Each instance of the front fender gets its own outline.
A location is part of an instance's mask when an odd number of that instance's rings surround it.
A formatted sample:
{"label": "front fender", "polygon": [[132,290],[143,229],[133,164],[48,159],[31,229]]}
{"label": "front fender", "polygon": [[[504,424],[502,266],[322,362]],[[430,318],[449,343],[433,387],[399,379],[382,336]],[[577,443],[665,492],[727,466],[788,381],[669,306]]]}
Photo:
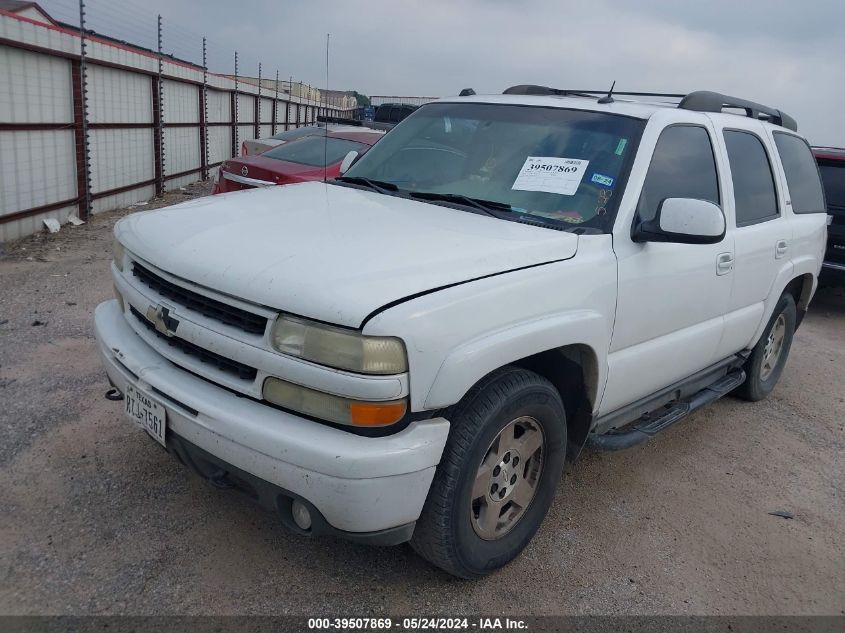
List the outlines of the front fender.
{"label": "front fender", "polygon": [[433,410],[453,405],[478,381],[497,368],[542,352],[574,344],[586,346],[594,351],[596,369],[591,377],[592,403],[596,408],[603,393],[607,367],[607,354],[615,316],[617,271],[610,235],[581,235],[576,254],[573,258],[480,279],[427,294],[390,307],[374,316],[364,327],[364,334],[398,336],[404,340],[408,351],[411,404],[411,411]]}
{"label": "front fender", "polygon": [[[608,348],[607,332],[611,324],[600,313],[590,310],[578,310],[568,313],[544,317],[489,333],[457,347],[446,357],[425,399],[425,409],[441,408],[457,402],[482,377],[503,366],[535,354],[572,345],[582,345],[588,347],[597,358],[597,350]],[[597,379],[594,387],[603,386],[606,376],[606,363],[597,363]],[[596,403],[596,393],[590,393],[590,402]]]}

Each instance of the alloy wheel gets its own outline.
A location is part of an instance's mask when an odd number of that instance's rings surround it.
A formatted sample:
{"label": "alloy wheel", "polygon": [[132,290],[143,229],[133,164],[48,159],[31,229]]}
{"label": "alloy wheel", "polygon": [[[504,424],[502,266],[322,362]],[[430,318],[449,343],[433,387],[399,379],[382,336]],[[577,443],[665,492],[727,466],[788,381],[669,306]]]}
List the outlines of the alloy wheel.
{"label": "alloy wheel", "polygon": [[524,416],[511,421],[500,431],[487,450],[478,468],[471,495],[471,521],[475,533],[484,540],[496,540],[508,533],[519,521],[534,499],[542,470],[545,439],[542,428],[535,418]]}

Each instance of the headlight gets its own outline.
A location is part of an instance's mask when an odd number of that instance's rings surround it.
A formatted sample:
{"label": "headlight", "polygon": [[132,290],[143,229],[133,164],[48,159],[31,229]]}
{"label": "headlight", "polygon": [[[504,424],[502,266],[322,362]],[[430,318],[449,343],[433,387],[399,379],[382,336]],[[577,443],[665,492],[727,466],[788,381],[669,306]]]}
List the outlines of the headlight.
{"label": "headlight", "polygon": [[407,371],[407,359],[404,345],[399,338],[366,336],[354,331],[338,328],[283,315],[276,320],[271,333],[271,341],[274,348],[282,353],[308,360],[320,364],[365,374],[395,374]]}
{"label": "headlight", "polygon": [[314,390],[271,377],[265,380],[263,388],[264,399],[274,404],[326,421],[347,425],[369,427],[385,426],[396,423],[404,417],[407,406],[405,400],[382,402],[361,402]]}
{"label": "headlight", "polygon": [[124,267],[125,251],[123,246],[116,237],[113,240],[113,257],[116,267],[122,272]]}

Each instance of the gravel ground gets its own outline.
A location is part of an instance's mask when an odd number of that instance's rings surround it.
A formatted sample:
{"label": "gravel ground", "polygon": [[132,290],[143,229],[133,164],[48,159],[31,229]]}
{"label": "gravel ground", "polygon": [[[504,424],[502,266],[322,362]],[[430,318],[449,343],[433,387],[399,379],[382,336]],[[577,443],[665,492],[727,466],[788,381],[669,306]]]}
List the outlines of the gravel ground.
{"label": "gravel ground", "polygon": [[[331,539],[306,539],[286,533],[275,518],[234,493],[218,491],[188,472],[121,417],[119,405],[102,398],[108,386],[95,351],[92,324],[94,306],[113,295],[107,266],[111,256],[111,226],[126,210],[99,215],[87,224],[5,245],[0,258],[0,481],[0,614],[286,614],[384,615],[433,614],[844,614],[845,606],[845,291],[822,289],[796,338],[781,384],[767,401],[751,404],[727,397],[643,446],[616,454],[589,452],[568,469],[549,517],[523,555],[505,570],[475,583],[455,580],[416,557],[409,547],[369,548]],[[208,192],[196,186],[143,209]],[[775,511],[790,511],[793,520],[770,515]]]}

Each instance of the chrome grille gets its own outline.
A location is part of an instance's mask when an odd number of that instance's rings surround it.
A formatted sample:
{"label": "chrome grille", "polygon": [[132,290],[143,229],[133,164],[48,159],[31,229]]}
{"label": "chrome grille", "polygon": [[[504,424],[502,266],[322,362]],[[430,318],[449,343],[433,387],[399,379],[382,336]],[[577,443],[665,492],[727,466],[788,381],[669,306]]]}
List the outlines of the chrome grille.
{"label": "chrome grille", "polygon": [[134,261],[132,271],[134,276],[147,286],[151,288],[164,297],[180,305],[195,311],[209,318],[240,329],[247,333],[260,335],[265,332],[268,320],[264,317],[224,303],[182,287],[165,279]]}
{"label": "chrome grille", "polygon": [[224,372],[234,375],[243,380],[254,381],[257,374],[257,369],[207,350],[192,343],[176,336],[167,336],[156,329],[155,325],[134,307],[130,307],[131,314],[148,330],[170,346],[180,350],[187,355],[195,358],[203,363],[209,364]]}

